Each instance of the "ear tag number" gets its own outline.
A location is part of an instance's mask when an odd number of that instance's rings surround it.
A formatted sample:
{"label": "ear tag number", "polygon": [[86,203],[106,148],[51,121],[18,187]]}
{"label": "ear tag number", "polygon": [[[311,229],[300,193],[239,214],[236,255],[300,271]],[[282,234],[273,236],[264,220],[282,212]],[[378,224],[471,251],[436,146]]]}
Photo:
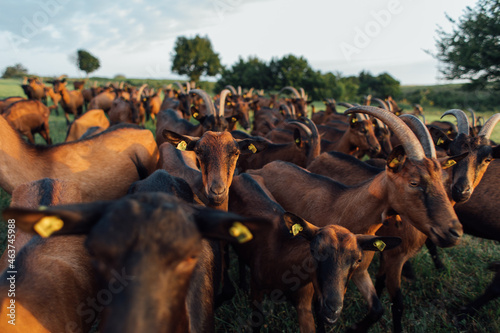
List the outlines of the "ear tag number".
{"label": "ear tag number", "polygon": [[49,237],[54,232],[59,230],[63,227],[64,223],[61,219],[55,216],[47,216],[42,218],[39,222],[34,225],[34,230],[41,236],[45,238]]}
{"label": "ear tag number", "polygon": [[230,235],[235,238],[236,238],[239,243],[244,243],[249,241],[254,238],[252,234],[246,226],[239,222],[234,222],[232,227],[229,230]]}
{"label": "ear tag number", "polygon": [[373,244],[374,248],[375,247],[381,252],[385,249],[386,245],[382,240],[376,240]]}
{"label": "ear tag number", "polygon": [[291,231],[289,232],[292,233],[295,237],[299,232],[303,231],[303,227],[299,224],[294,224],[292,227]]}
{"label": "ear tag number", "polygon": [[179,150],[184,151],[186,150],[187,144],[185,141],[181,141],[177,146],[176,148]]}

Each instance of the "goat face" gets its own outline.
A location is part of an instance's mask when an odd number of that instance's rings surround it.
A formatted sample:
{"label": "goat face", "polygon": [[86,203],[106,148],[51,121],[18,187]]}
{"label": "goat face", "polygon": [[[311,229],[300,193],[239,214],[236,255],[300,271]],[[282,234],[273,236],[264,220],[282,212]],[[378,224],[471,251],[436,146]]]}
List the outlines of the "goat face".
{"label": "goat face", "polygon": [[107,306],[103,312],[104,332],[177,332],[187,330],[187,319],[185,307],[185,298],[191,275],[202,249],[201,237],[231,241],[237,240],[230,234],[230,229],[237,226],[233,222],[250,223],[269,223],[263,220],[246,218],[234,214],[187,204],[172,196],[161,193],[142,193],[125,197],[115,201],[106,201],[54,207],[43,211],[17,208],[8,209],[3,215],[16,219],[16,226],[27,232],[34,232],[33,227],[45,217],[52,217],[51,221],[58,220],[63,227],[54,234],[87,234],[86,246],[92,257],[98,272],[107,284],[105,296]]}
{"label": "goat face", "polygon": [[[390,154],[387,161],[387,174],[389,202],[391,206],[402,218],[407,218],[413,221],[415,227],[430,237],[432,241],[442,247],[451,246],[457,244],[463,232],[462,227],[447,196],[442,179],[442,169],[437,160],[425,158],[420,160],[407,159],[402,146],[397,146]],[[446,166],[448,159],[441,162]]]}
{"label": "goat face", "polygon": [[352,137],[351,141],[353,145],[359,147],[360,150],[365,151],[369,151],[373,154],[378,154],[381,150],[380,144],[375,135],[373,124],[370,120],[359,120],[354,116],[350,116],[349,122],[350,126],[348,130],[351,132]]}
{"label": "goat face", "polygon": [[58,94],[66,88],[66,79],[61,80],[57,80],[57,79],[52,82],[53,84],[53,89],[56,94]]}
{"label": "goat face", "polygon": [[339,318],[343,305],[343,301],[349,280],[354,272],[363,260],[363,251],[381,251],[385,248],[390,249],[395,247],[401,243],[401,239],[397,237],[379,237],[367,235],[355,235],[345,228],[337,225],[330,225],[320,228],[313,225],[292,213],[286,212],[283,217],[287,226],[293,234],[299,235],[310,242],[311,256],[302,263],[302,268],[305,272],[312,273],[314,289],[320,306],[319,312],[329,324],[335,323]]}
{"label": "goat face", "polygon": [[229,190],[238,158],[240,153],[247,154],[256,153],[266,148],[267,144],[264,142],[251,139],[235,140],[229,132],[216,132],[206,131],[201,138],[183,136],[164,129],[163,135],[167,141],[175,145],[180,149],[194,151],[202,174],[204,194],[212,207],[222,205],[222,203],[227,202]]}

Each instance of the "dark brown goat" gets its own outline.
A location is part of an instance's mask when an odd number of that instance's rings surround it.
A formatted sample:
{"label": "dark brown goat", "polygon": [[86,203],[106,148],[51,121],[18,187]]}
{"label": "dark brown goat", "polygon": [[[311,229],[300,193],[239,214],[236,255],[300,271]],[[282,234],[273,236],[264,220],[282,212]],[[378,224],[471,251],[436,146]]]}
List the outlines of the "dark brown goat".
{"label": "dark brown goat", "polygon": [[191,111],[190,107],[191,101],[190,91],[190,86],[187,82],[186,87],[186,91],[184,88],[179,82],[175,82],[179,89],[177,92],[172,89],[165,93],[165,97],[161,104],[160,110],[164,110],[171,109],[179,111],[183,119],[189,120],[191,116]]}
{"label": "dark brown goat", "polygon": [[105,87],[103,91],[102,91],[90,100],[88,108],[89,110],[96,109],[101,109],[107,112],[110,110],[114,100],[117,96],[117,95],[113,88],[111,87]]}
{"label": "dark brown goat", "polygon": [[53,235],[88,235],[85,244],[94,259],[96,269],[109,287],[109,304],[104,310],[101,332],[185,332],[189,329],[185,303],[190,277],[201,251],[201,237],[205,237],[230,241],[245,240],[233,236],[238,230],[249,238],[250,234],[245,224],[267,224],[268,222],[253,218],[247,218],[234,214],[187,204],[176,198],[162,193],[139,193],[114,201],[95,202],[86,204],[60,206],[47,209],[43,211],[11,208],[4,211],[3,218],[16,220],[16,225],[27,232],[34,232],[34,226],[56,220],[61,225]]}
{"label": "dark brown goat", "polygon": [[26,100],[25,98],[16,96],[12,96],[14,97],[8,97],[1,100],[0,101],[0,115],[12,104],[18,101]]}
{"label": "dark brown goat", "polygon": [[35,144],[34,134],[39,133],[48,144],[52,144],[49,127],[49,120],[50,110],[41,102],[37,100],[21,100],[10,105],[2,115],[9,124],[16,130],[23,135],[25,135],[31,143]]}
{"label": "dark brown goat", "polygon": [[[345,228],[335,225],[317,227],[297,216],[287,212],[277,203],[268,196],[264,189],[246,173],[234,178],[230,193],[230,210],[245,216],[259,217],[272,221],[272,225],[258,230],[249,229],[255,237],[255,241],[247,244],[238,244],[234,246],[240,259],[250,267],[251,279],[251,297],[254,311],[248,323],[244,318],[241,323],[253,325],[256,332],[263,323],[263,314],[257,305],[263,301],[264,294],[270,294],[274,301],[290,300],[296,309],[301,332],[315,332],[316,328],[312,310],[313,294],[315,295],[314,301],[318,331],[324,331],[323,323],[334,324],[339,317],[343,306],[343,300],[349,279],[362,260],[364,250],[376,251],[375,242],[384,242],[388,249],[398,245],[400,240],[396,238],[355,235]],[[247,205],[250,197],[253,205]]]}
{"label": "dark brown goat", "polygon": [[24,77],[23,82],[21,86],[27,97],[31,100],[46,101],[45,85],[43,83],[39,78],[34,77],[28,78]]}
{"label": "dark brown goat", "polygon": [[[300,168],[284,162],[274,162],[266,165],[263,169],[249,172],[263,177],[266,186],[281,205],[286,209],[302,216],[316,225],[339,224],[356,233],[374,234],[382,224],[382,216],[391,208],[412,222],[420,230],[424,232],[441,246],[450,246],[457,243],[462,232],[462,228],[447,196],[441,178],[441,166],[436,159],[427,158],[419,141],[407,126],[390,112],[375,107],[355,107],[347,111],[348,113],[359,112],[367,113],[384,121],[403,143],[404,149],[395,149],[388,158],[386,171],[366,182],[354,187],[347,187],[328,178],[312,174]],[[367,256],[358,270],[354,273],[353,280],[369,303],[370,314],[355,327],[360,330],[366,330],[379,319],[383,311],[370,278],[366,270],[373,256]],[[295,179],[292,183],[286,179]]]}

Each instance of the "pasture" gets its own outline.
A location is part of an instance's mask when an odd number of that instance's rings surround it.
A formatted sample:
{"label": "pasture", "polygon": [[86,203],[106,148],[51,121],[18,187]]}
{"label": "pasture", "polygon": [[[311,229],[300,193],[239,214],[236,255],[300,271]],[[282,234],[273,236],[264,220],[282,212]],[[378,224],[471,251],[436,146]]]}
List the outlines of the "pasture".
{"label": "pasture", "polygon": [[[402,287],[405,311],[403,318],[403,326],[407,332],[500,332],[500,300],[491,301],[474,316],[460,322],[456,321],[454,315],[460,307],[482,293],[493,277],[493,273],[485,269],[489,263],[500,259],[497,243],[464,235],[459,245],[448,249],[439,249],[446,269],[442,271],[435,270],[427,250],[423,249],[412,261],[417,278],[413,281],[403,280]],[[239,289],[236,296],[216,311],[216,326],[218,332],[239,332],[251,313],[248,296]],[[295,310],[287,304],[274,304],[266,300],[262,305],[267,317],[262,332],[297,332],[298,328]],[[365,303],[354,285],[350,283],[344,303],[344,309],[339,321],[330,328],[330,332],[342,332],[357,321],[366,314]],[[62,110],[58,116],[52,113],[50,117],[50,132],[54,143],[64,142],[66,134],[66,125]],[[385,310],[382,320],[374,325],[370,332],[390,332],[392,328],[392,318],[389,299],[386,292],[381,299]],[[11,96],[24,96],[18,80],[0,80],[0,98]],[[428,122],[439,119],[445,109],[423,108]],[[0,254],[4,250],[6,243],[6,222],[0,221]],[[0,189],[0,210],[6,208],[10,201],[10,196]],[[232,268],[230,272],[235,285],[238,279],[234,253],[232,253]],[[491,137],[495,142],[500,142],[500,129],[496,128]],[[376,258],[370,268],[372,279],[375,275],[378,263]],[[324,109],[324,104],[318,100],[315,104],[316,110]],[[154,132],[155,125],[149,120],[145,126]],[[487,118],[495,112],[482,112],[476,114]],[[40,144],[44,143],[38,134],[35,141]],[[412,108],[408,105],[400,104],[406,111]],[[448,116],[445,120],[454,121],[454,117]]]}

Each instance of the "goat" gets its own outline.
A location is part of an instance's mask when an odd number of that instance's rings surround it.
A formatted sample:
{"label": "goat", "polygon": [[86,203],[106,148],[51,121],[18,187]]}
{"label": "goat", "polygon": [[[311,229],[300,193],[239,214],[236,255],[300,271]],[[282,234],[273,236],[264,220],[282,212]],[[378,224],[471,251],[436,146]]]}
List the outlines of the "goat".
{"label": "goat", "polygon": [[205,131],[225,131],[228,126],[227,121],[224,117],[224,99],[229,94],[230,90],[223,90],[221,94],[221,100],[219,110],[216,111],[213,103],[208,95],[204,90],[194,89],[189,92],[198,96],[204,101],[207,112],[206,115],[201,115],[200,110],[195,108],[192,111],[193,117],[199,121],[199,125],[194,125],[177,114],[175,110],[163,110],[158,114],[158,118],[156,126],[156,139],[159,147],[165,141],[162,135],[164,130],[170,130],[182,135],[201,137]]}
{"label": "goat", "polygon": [[61,95],[61,104],[63,109],[67,124],[69,125],[70,122],[69,117],[69,113],[73,114],[74,118],[75,119],[81,115],[83,111],[83,102],[84,104],[83,96],[81,90],[68,91],[66,78],[61,80],[57,79],[52,81],[54,93]]}
{"label": "goat", "polygon": [[[115,293],[111,298],[110,303],[103,311],[102,332],[156,332],[160,331],[175,332],[188,331],[188,320],[185,304],[185,300],[191,274],[201,251],[201,237],[205,237],[230,241],[247,241],[252,238],[246,224],[263,225],[269,223],[260,219],[243,217],[232,213],[222,212],[188,204],[172,196],[161,193],[138,193],[118,200],[59,206],[42,211],[16,208],[10,208],[4,211],[3,217],[15,219],[18,227],[28,232],[35,232],[36,227],[49,221],[55,221],[61,225],[52,235],[86,235],[86,246],[94,259],[96,271]],[[117,282],[122,282],[121,286],[116,287]]]}
{"label": "goat", "polygon": [[79,118],[73,121],[70,125],[68,129],[66,137],[65,142],[75,141],[81,138],[86,132],[89,128],[93,127],[97,127],[99,128],[93,131],[93,135],[97,134],[109,128],[110,124],[108,119],[105,115],[104,110],[89,110]]}
{"label": "goat", "polygon": [[131,183],[139,179],[138,168],[144,169],[146,173],[151,173],[156,166],[158,159],[158,150],[151,131],[128,126],[123,126],[109,129],[100,134],[84,140],[45,147],[33,146],[23,141],[1,116],[0,119],[0,169],[0,187],[10,194],[20,184],[46,177],[51,177],[63,180],[71,180],[81,185],[83,200],[101,200],[112,199],[125,195]]}
{"label": "goat", "polygon": [[45,87],[46,94],[51,98],[53,105],[52,105],[48,108],[51,110],[55,110],[56,115],[59,115],[59,102],[61,101],[62,97],[60,94],[56,94],[53,89],[54,88]]}
{"label": "goat", "polygon": [[166,93],[164,99],[161,104],[160,110],[164,110],[169,109],[178,110],[181,114],[182,118],[189,120],[191,116],[191,112],[190,107],[191,102],[190,93],[196,89],[191,90],[189,84],[186,84],[186,91],[183,87],[179,82],[175,82],[179,89],[179,91],[177,92],[170,90],[171,93]]}
{"label": "goat", "polygon": [[88,106],[91,100],[100,93],[102,92],[103,88],[101,87],[97,87],[97,81],[94,81],[94,85],[91,87],[82,90],[82,94],[84,98],[84,102],[85,108],[86,110],[90,110],[89,106]]}
{"label": "goat", "polygon": [[[383,120],[401,141],[404,146],[395,148],[388,157],[386,170],[373,178],[357,186],[349,187],[325,177],[312,174],[296,166],[283,162],[272,162],[260,170],[249,171],[250,174],[263,177],[266,186],[284,209],[300,215],[315,225],[339,224],[356,233],[374,234],[381,226],[381,216],[391,208],[410,221],[419,229],[441,246],[451,246],[457,243],[462,233],[462,228],[447,196],[441,178],[441,167],[435,158],[427,158],[420,143],[411,130],[398,118],[388,111],[374,107],[361,106],[346,110],[347,114],[358,112],[366,113]],[[377,297],[371,280],[366,270],[373,256],[367,256],[353,276],[353,280],[363,294],[369,304],[370,314],[355,326],[359,330],[366,330],[379,319],[383,312],[380,302]],[[292,183],[285,179],[295,179]]]}
{"label": "goat", "polygon": [[3,114],[4,110],[5,110],[12,104],[18,101],[25,100],[26,100],[25,98],[16,96],[12,96],[14,97],[8,97],[0,100],[0,115]]}
{"label": "goat", "polygon": [[112,104],[117,95],[116,93],[112,87],[105,87],[103,91],[102,91],[90,100],[88,109],[90,110],[95,109],[101,109],[107,112],[111,109]]}
{"label": "goat", "polygon": [[156,92],[152,91],[151,91],[149,95],[142,98],[142,102],[144,106],[147,119],[151,118],[152,120],[156,122],[156,115],[159,113],[162,101],[161,102],[160,93],[160,89]]}
{"label": "goat", "polygon": [[303,89],[301,87],[301,94],[299,94],[297,90],[294,87],[290,86],[286,86],[279,91],[278,95],[282,92],[288,90],[292,92],[294,96],[294,97],[290,99],[289,103],[293,105],[295,107],[297,116],[308,116],[307,107],[307,105],[311,103],[310,101],[307,101],[307,97],[305,94]]}
{"label": "goat", "polygon": [[[256,230],[249,229],[255,237],[255,242],[234,245],[239,258],[250,266],[252,287],[251,295],[254,311],[253,315],[262,314],[255,304],[263,301],[264,293],[270,293],[274,301],[289,299],[296,309],[301,332],[314,332],[315,328],[312,307],[313,293],[315,305],[316,319],[318,323],[318,331],[324,331],[324,321],[330,324],[334,324],[340,315],[347,284],[353,272],[361,263],[363,256],[363,250],[377,251],[376,242],[384,242],[388,249],[398,245],[400,239],[388,237],[384,238],[362,235],[355,235],[341,226],[331,225],[316,227],[298,216],[285,211],[280,205],[270,198],[263,188],[246,173],[234,178],[230,191],[230,210],[244,216],[265,218],[273,223],[267,227]],[[253,205],[247,205],[250,197]],[[300,267],[301,271],[297,272],[294,267]],[[254,331],[259,331],[259,327],[254,327]]]}
{"label": "goat", "polygon": [[127,100],[122,97],[117,97],[113,102],[111,108],[108,113],[109,116],[110,124],[113,125],[121,123],[140,124],[144,125],[144,119],[146,118],[141,119],[140,110],[141,105],[140,101],[132,100]]}
{"label": "goat", "polygon": [[9,106],[2,115],[9,124],[13,128],[23,135],[25,135],[31,143],[35,144],[34,135],[35,133],[39,133],[49,145],[53,143],[50,137],[49,120],[50,110],[41,102],[37,100],[22,100],[14,103]]}
{"label": "goat", "polygon": [[46,101],[45,86],[42,81],[37,78],[33,77],[29,78],[24,77],[23,79],[23,83],[21,86],[28,99],[31,100],[45,101],[46,105]]}

